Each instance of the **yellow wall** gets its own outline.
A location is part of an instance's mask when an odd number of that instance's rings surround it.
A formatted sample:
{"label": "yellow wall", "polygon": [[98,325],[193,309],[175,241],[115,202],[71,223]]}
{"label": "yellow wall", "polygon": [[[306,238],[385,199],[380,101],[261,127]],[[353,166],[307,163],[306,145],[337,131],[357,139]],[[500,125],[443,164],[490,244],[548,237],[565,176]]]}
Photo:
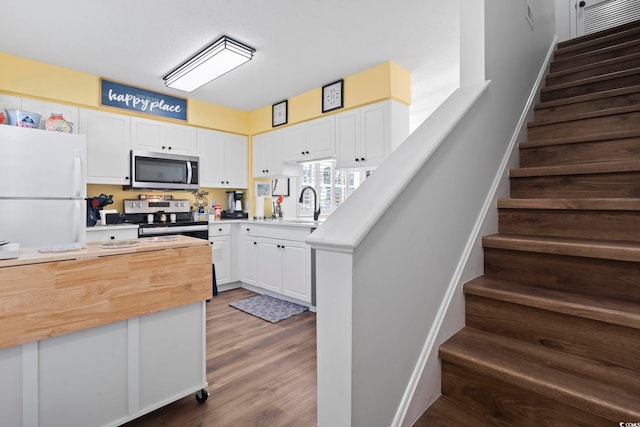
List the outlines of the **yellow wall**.
{"label": "yellow wall", "polygon": [[[15,56],[0,52],[0,93],[42,99],[48,101],[104,110],[116,113],[145,117],[150,116],[100,105],[100,76],[93,75]],[[253,204],[253,192],[256,181],[269,181],[264,179],[254,180],[251,175],[252,165],[252,135],[272,130],[271,105],[249,112],[229,108],[188,98],[188,119],[186,124],[249,136],[248,190],[245,198]],[[344,78],[344,108],[324,114],[335,114],[345,110],[387,99],[394,99],[409,105],[411,98],[411,82],[410,73],[392,62],[386,62],[375,67]],[[323,116],[321,105],[321,86],[288,99],[288,126]],[[96,196],[102,193],[114,195],[114,209],[122,210],[122,199],[137,197],[137,192],[124,192],[120,186],[106,185],[88,185],[87,196]],[[226,189],[204,189],[209,191],[209,201],[214,200],[226,208]],[[172,192],[176,198],[195,199],[191,193]],[[153,116],[155,120],[176,121]],[[251,216],[255,208],[251,206]]]}
{"label": "yellow wall", "polygon": [[[288,125],[290,125],[314,119],[324,115],[335,114],[346,110],[386,99],[393,99],[409,105],[411,101],[411,78],[410,73],[392,62],[386,62],[370,69],[344,78],[344,108],[323,114],[321,100],[322,87],[316,88],[288,99]],[[251,128],[249,133],[253,135],[272,130],[271,111],[271,105],[252,111],[250,117]]]}
{"label": "yellow wall", "polygon": [[[15,95],[42,99],[54,102],[71,104],[123,114],[150,118],[150,116],[126,110],[101,106],[100,90],[100,76],[93,75],[23,58],[0,52],[0,91]],[[246,135],[249,128],[249,113],[192,99],[187,99],[187,109],[188,115],[186,124]],[[177,121],[152,115],[153,120],[166,121]]]}

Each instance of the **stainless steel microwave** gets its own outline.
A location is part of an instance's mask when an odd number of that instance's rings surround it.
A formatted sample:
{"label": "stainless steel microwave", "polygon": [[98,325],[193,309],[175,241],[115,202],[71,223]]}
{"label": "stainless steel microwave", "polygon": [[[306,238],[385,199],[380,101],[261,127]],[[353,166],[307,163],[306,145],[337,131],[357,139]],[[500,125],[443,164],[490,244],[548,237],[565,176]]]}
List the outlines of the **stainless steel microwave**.
{"label": "stainless steel microwave", "polygon": [[147,189],[170,190],[194,190],[199,188],[199,158],[195,156],[190,156],[165,153],[147,152],[135,150],[131,150],[130,173],[130,185],[124,186],[125,189]]}

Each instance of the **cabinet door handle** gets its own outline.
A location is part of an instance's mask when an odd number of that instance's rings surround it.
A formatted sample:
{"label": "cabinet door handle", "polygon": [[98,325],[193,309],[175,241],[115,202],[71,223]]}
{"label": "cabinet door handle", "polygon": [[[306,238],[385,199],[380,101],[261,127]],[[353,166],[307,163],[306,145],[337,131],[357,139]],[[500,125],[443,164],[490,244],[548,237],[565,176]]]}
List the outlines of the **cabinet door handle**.
{"label": "cabinet door handle", "polygon": [[360,158],[361,161],[365,161],[365,158],[363,157]]}
{"label": "cabinet door handle", "polygon": [[283,249],[285,249],[285,246],[283,245],[280,247]]}
{"label": "cabinet door handle", "polygon": [[171,150],[172,148],[173,147],[169,146],[168,149]]}
{"label": "cabinet door handle", "polygon": [[257,242],[254,241],[253,244],[256,245],[257,245]]}
{"label": "cabinet door handle", "polygon": [[250,230],[250,228],[246,228],[246,231],[249,232]]}
{"label": "cabinet door handle", "polygon": [[359,159],[357,158],[354,159],[356,160],[354,161],[359,162]]}
{"label": "cabinet door handle", "polygon": [[162,146],[163,151],[165,148],[166,150],[166,146]]}
{"label": "cabinet door handle", "polygon": [[281,248],[281,244],[280,246],[278,243],[277,248]]}
{"label": "cabinet door handle", "polygon": [[304,155],[305,153],[306,152],[302,151],[301,154]]}
{"label": "cabinet door handle", "polygon": [[219,228],[219,232],[222,232],[222,228]]}

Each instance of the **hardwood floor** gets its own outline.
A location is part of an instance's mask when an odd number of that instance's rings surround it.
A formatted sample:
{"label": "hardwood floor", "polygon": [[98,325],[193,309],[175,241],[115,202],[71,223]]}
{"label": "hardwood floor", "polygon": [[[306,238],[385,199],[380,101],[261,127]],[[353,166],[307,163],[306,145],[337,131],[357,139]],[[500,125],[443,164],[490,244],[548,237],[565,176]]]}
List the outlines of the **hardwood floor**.
{"label": "hardwood floor", "polygon": [[242,288],[219,293],[207,306],[207,375],[209,398],[202,404],[197,403],[193,394],[128,423],[126,427],[161,426],[190,427],[205,426],[272,426],[276,427],[299,426],[315,426],[317,402],[316,391],[316,313],[306,312],[274,324],[259,319],[228,306],[232,302],[255,294]]}

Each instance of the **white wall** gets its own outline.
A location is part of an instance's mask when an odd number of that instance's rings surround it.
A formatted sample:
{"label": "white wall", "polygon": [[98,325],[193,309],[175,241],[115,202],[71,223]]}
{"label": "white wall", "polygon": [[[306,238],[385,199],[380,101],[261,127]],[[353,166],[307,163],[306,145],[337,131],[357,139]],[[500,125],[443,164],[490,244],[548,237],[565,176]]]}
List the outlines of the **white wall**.
{"label": "white wall", "polygon": [[576,32],[576,28],[575,18],[576,20],[575,10],[576,0],[555,0],[555,14],[556,32],[559,42],[567,40],[575,37]]}
{"label": "white wall", "polygon": [[[505,177],[503,168],[511,158],[510,150],[519,134],[530,96],[554,40],[554,4],[552,0],[529,0],[536,17],[532,29],[526,19],[526,0],[484,0],[484,25],[462,33],[464,37],[484,38],[484,60],[486,78],[492,81],[484,93],[462,87],[452,95],[453,101],[435,111],[307,241],[320,252],[317,259],[318,391],[318,427],[367,426],[409,425],[439,393],[437,345],[464,324],[461,283],[482,273],[482,252],[478,242],[481,234],[494,232],[497,225],[494,200],[497,186]],[[457,115],[466,95],[483,93],[459,123]],[[476,69],[465,75],[476,81],[483,74]],[[414,400],[404,415],[413,392],[410,384],[417,384]],[[453,130],[444,133],[443,122],[450,122]],[[431,364],[421,371],[420,360],[426,360]],[[478,57],[460,64],[478,64]]]}

